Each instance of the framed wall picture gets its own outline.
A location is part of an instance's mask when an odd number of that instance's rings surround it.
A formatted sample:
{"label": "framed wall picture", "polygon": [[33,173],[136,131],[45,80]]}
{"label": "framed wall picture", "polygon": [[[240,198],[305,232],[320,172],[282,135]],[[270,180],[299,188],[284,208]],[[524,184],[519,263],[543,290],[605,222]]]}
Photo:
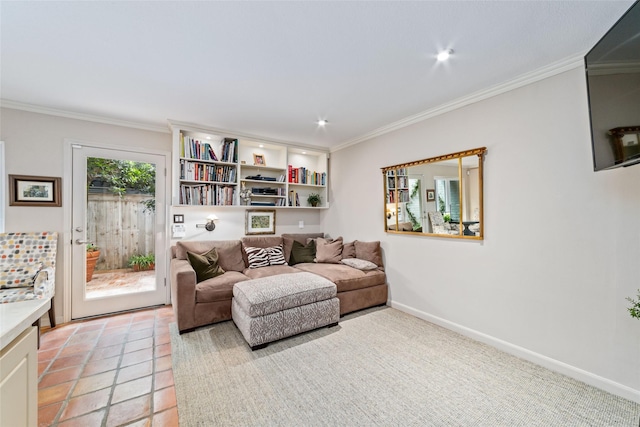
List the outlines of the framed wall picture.
{"label": "framed wall picture", "polygon": [[59,207],[62,205],[61,196],[61,177],[55,177],[33,176],[17,175],[9,175],[9,184],[10,206],[26,206]]}
{"label": "framed wall picture", "polygon": [[426,192],[426,198],[427,202],[434,201],[435,201],[435,190],[433,189],[427,189]]}
{"label": "framed wall picture", "polygon": [[253,155],[254,161],[254,165],[261,166],[266,166],[266,162],[265,159],[264,154],[258,154],[254,153]]}
{"label": "framed wall picture", "polygon": [[184,223],[184,215],[180,214],[174,214],[173,217],[173,222],[176,223]]}
{"label": "framed wall picture", "polygon": [[245,218],[245,231],[246,235],[275,234],[275,230],[276,210],[247,210]]}

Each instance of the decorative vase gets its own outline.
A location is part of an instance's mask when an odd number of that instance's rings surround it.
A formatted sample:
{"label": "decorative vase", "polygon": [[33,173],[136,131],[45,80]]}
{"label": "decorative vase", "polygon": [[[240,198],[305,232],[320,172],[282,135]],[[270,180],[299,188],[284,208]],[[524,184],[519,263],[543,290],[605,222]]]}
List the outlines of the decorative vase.
{"label": "decorative vase", "polygon": [[96,264],[100,255],[100,251],[97,250],[95,251],[86,252],[86,282],[91,281]]}

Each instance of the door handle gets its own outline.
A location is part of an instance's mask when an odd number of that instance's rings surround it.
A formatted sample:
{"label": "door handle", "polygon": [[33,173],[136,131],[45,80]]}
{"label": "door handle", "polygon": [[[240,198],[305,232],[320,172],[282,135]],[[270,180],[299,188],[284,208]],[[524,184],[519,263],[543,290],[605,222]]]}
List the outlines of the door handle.
{"label": "door handle", "polygon": [[79,245],[86,244],[90,243],[91,242],[87,240],[83,240],[77,239],[76,238],[75,243]]}

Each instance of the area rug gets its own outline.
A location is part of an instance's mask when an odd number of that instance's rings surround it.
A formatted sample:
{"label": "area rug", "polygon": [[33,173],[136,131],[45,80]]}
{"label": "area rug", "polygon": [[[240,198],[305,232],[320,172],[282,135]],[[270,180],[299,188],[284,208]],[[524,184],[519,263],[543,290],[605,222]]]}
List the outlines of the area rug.
{"label": "area rug", "polygon": [[338,327],[321,329],[273,343],[264,349],[251,351],[232,321],[201,328],[191,333],[179,335],[175,324],[170,325],[174,376],[180,426],[510,426],[620,426],[639,427],[640,405],[556,373],[397,310],[386,307],[367,310],[343,317]]}

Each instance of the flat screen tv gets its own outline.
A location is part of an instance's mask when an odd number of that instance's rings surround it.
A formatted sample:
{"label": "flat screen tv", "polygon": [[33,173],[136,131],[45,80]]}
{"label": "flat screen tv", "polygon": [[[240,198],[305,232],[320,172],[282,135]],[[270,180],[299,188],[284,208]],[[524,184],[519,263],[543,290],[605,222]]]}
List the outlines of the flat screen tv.
{"label": "flat screen tv", "polygon": [[585,65],[588,93],[594,167],[595,171],[629,166],[640,163],[640,0],[634,3],[631,7],[619,20],[585,56]]}

